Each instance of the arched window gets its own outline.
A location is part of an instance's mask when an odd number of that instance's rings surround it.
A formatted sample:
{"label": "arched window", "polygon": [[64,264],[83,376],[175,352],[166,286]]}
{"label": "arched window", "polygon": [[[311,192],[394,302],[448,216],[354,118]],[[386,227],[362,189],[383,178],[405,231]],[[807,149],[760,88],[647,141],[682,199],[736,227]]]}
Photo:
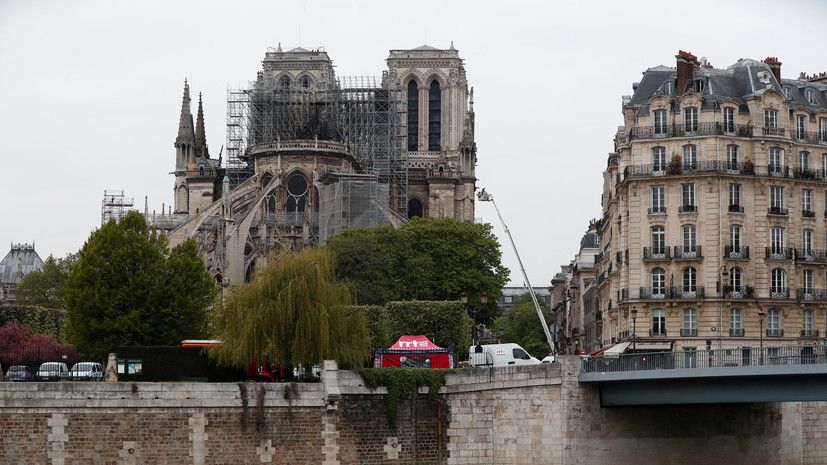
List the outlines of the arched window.
{"label": "arched window", "polygon": [[418,86],[415,80],[411,80],[407,87],[407,124],[408,128],[407,135],[407,141],[408,151],[418,151],[418,133],[419,103]]}
{"label": "arched window", "polygon": [[696,269],[693,267],[685,267],[682,272],[682,283],[683,281],[682,289],[683,293],[693,293],[697,291],[696,282]]}
{"label": "arched window", "polygon": [[303,214],[305,210],[308,193],[308,184],[304,177],[300,174],[296,173],[289,178],[287,184],[287,195],[286,210],[288,214],[288,219],[299,222],[303,220]]}
{"label": "arched window", "polygon": [[665,277],[665,269],[658,267],[652,270],[651,277],[652,293],[652,297],[657,298],[664,298],[666,294]]}
{"label": "arched window", "polygon": [[409,220],[410,219],[416,217],[423,217],[423,208],[422,204],[420,200],[416,198],[411,198],[408,202],[407,216]]}
{"label": "arched window", "polygon": [[303,76],[301,79],[301,87],[304,89],[309,89],[311,85],[311,82],[309,77],[307,76]]}
{"label": "arched window", "polygon": [[781,298],[786,298],[787,291],[787,287],[786,272],[780,268],[776,268],[771,271],[771,281],[770,292],[772,297]]}
{"label": "arched window", "polygon": [[279,85],[280,89],[284,90],[288,90],[290,88],[291,82],[289,77],[287,76],[282,76],[279,80]]}
{"label": "arched window", "polygon": [[433,80],[430,85],[429,92],[428,110],[429,124],[429,136],[428,151],[437,151],[441,150],[441,92],[438,80]]}

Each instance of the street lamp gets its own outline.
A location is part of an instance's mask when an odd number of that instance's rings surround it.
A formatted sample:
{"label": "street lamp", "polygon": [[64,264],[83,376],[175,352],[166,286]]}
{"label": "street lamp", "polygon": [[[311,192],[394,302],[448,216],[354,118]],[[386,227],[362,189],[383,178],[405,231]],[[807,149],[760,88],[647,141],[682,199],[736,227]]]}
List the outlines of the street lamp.
{"label": "street lamp", "polygon": [[[468,307],[468,292],[462,291],[460,298],[461,302],[466,309],[471,312],[473,316],[472,337],[472,345],[479,345],[478,343],[477,332],[478,328],[477,327],[476,316],[479,310],[479,308],[475,306]],[[481,305],[487,304],[487,297],[488,297],[486,292],[480,292],[480,301]]]}
{"label": "street lamp", "polygon": [[759,351],[760,355],[760,359],[759,364],[763,366],[763,320],[765,313],[762,308],[758,313],[759,317],[759,329],[760,347]]}
{"label": "street lamp", "polygon": [[633,306],[631,310],[632,317],[633,321],[633,352],[637,351],[636,350],[636,321],[638,310]]}

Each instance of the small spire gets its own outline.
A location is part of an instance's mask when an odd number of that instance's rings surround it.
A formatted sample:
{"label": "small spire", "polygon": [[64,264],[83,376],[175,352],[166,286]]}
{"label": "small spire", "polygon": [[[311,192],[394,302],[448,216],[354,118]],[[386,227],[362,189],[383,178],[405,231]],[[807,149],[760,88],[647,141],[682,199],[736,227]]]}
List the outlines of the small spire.
{"label": "small spire", "polygon": [[450,46],[449,50],[455,50],[453,41],[452,40]]}
{"label": "small spire", "polygon": [[176,146],[185,143],[194,143],[195,139],[193,129],[192,115],[190,109],[190,91],[188,83],[185,77],[185,82],[179,126],[178,136],[175,142]]}
{"label": "small spire", "polygon": [[280,41],[278,44],[277,53],[283,53],[281,46],[281,45]]}
{"label": "small spire", "polygon": [[196,157],[204,157],[209,158],[209,156],[206,141],[204,119],[202,101],[202,95],[199,91],[199,97],[195,133],[195,151]]}

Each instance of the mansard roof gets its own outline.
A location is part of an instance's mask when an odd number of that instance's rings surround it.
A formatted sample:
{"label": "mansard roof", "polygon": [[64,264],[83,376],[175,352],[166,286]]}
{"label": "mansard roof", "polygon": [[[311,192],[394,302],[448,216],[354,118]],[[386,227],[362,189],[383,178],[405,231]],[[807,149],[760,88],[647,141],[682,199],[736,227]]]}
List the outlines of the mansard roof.
{"label": "mansard roof", "polygon": [[43,270],[44,263],[35,250],[33,244],[12,244],[10,251],[0,263],[0,283],[16,283],[17,279],[18,265],[19,265],[24,276],[30,272]]}

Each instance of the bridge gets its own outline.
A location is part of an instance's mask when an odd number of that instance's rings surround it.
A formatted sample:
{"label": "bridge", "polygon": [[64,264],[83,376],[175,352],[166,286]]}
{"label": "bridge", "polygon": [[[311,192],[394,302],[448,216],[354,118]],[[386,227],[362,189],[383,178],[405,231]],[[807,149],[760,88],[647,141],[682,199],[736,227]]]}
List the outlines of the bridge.
{"label": "bridge", "polygon": [[827,345],[804,345],[797,346],[682,351],[651,353],[637,353],[616,355],[582,356],[582,370],[578,377],[579,383],[597,383],[601,407],[707,404],[729,404],[782,402],[827,401]]}

